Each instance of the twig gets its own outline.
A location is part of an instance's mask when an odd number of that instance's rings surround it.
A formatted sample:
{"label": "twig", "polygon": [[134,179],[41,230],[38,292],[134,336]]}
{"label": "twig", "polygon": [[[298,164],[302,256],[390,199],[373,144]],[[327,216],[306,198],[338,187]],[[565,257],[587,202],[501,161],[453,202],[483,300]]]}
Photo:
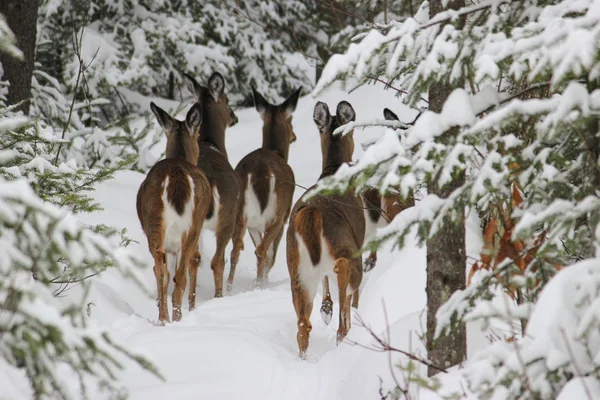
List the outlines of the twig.
{"label": "twig", "polygon": [[309,55],[305,52],[287,40],[278,33],[270,29],[263,24],[253,19],[250,15],[246,14],[238,7],[229,3],[227,0],[223,0],[223,3],[228,7],[236,11],[239,15],[262,28],[266,32],[270,33],[279,39],[290,48],[303,55],[304,57],[309,58],[324,64],[324,61],[319,57]]}
{"label": "twig", "polygon": [[[362,21],[366,25],[383,33],[383,30],[376,24],[368,20],[364,17],[355,13],[338,8],[334,6],[332,1],[316,0],[319,3],[326,5],[331,11],[340,13],[345,15]],[[342,25],[342,21],[338,18],[339,25]]]}
{"label": "twig", "polygon": [[588,400],[593,400],[593,398],[590,390],[584,379],[584,375],[575,357],[571,346],[565,333],[564,328],[560,327],[561,336],[562,336],[565,343],[566,348],[570,358],[571,358],[573,366],[578,375],[581,379],[580,380],[586,394]]}
{"label": "twig", "polygon": [[360,347],[369,350],[381,352],[389,351],[390,352],[396,352],[401,354],[407,357],[412,360],[420,363],[426,366],[444,373],[448,373],[447,370],[417,356],[413,354],[400,349],[394,347],[387,343],[385,339],[377,335],[371,328],[367,326],[363,319],[357,314],[357,325],[364,327],[371,336],[378,344],[371,346],[367,346],[351,340],[348,340],[348,343],[359,346]]}
{"label": "twig", "polygon": [[[406,91],[402,89],[397,88],[393,86],[388,82],[382,79],[370,75],[366,75],[367,79],[371,79],[384,84],[386,87],[396,91],[396,92],[408,95],[408,91]],[[429,100],[422,98],[424,97],[420,97],[420,100],[428,104],[429,104]]]}
{"label": "twig", "polygon": [[58,162],[60,154],[64,140],[67,130],[68,130],[75,104],[77,91],[79,86],[80,80],[85,68],[83,59],[81,55],[81,50],[80,46],[83,38],[83,34],[84,30],[81,29],[80,37],[78,41],[76,29],[73,23],[73,47],[79,63],[77,76],[76,81],[73,92],[73,96],[69,110],[69,114],[62,133],[61,138],[63,142],[59,143],[56,156],[54,160],[54,165]]}

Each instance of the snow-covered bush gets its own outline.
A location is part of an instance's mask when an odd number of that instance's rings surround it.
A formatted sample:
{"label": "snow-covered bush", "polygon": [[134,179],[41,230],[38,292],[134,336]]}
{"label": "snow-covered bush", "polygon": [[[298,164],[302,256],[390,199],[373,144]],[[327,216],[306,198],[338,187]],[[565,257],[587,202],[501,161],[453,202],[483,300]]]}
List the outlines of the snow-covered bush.
{"label": "snow-covered bush", "polygon": [[[87,398],[91,393],[110,392],[113,398],[125,396],[116,375],[128,357],[147,369],[154,370],[146,360],[128,351],[123,345],[113,341],[104,330],[90,324],[85,313],[88,278],[108,268],[117,268],[125,278],[138,279],[137,259],[121,245],[121,237],[113,230],[102,227],[92,229],[79,223],[71,210],[87,211],[96,207],[82,192],[92,190],[95,183],[110,176],[112,169],[78,170],[74,162],[62,163],[56,153],[49,153],[61,139],[56,137],[50,128],[41,129],[40,125],[6,107],[4,93],[0,91],[0,370],[3,395],[11,395],[14,378],[25,375],[29,380],[33,397],[41,399],[72,398]],[[7,35],[0,18],[0,51],[10,50],[14,54],[18,54],[12,46],[12,37]],[[78,293],[58,299],[56,293],[72,282],[81,285]]]}
{"label": "snow-covered bush", "polygon": [[[385,241],[392,241],[401,247],[411,227],[416,226],[422,242],[434,235],[445,217],[462,219],[465,207],[478,212],[484,224],[492,220],[498,225],[494,236],[523,246],[503,260],[496,240],[488,250],[494,260],[501,261],[494,271],[478,273],[469,288],[454,294],[438,314],[437,335],[450,326],[451,321],[500,320],[525,326],[540,293],[559,267],[598,256],[600,251],[600,0],[513,1],[485,0],[471,3],[459,10],[443,12],[428,20],[426,2],[414,18],[392,23],[389,31],[371,30],[356,44],[351,44],[345,54],[332,57],[317,85],[317,92],[338,79],[348,78],[365,82],[377,77],[406,92],[405,102],[423,111],[414,124],[395,123],[397,131],[367,149],[365,156],[355,165],[343,168],[323,188],[359,189],[368,183],[383,191],[394,184],[405,196],[410,189],[437,181],[444,185],[452,182],[454,177],[466,174],[466,180],[445,199],[429,193],[412,209],[400,214],[369,246],[376,247]],[[545,381],[551,387],[527,387],[527,380],[509,378],[501,362],[494,363],[485,372],[491,381],[478,394],[480,398],[490,398],[488,391],[504,385],[507,398],[553,398],[574,372],[562,359],[548,368],[539,368],[537,363],[523,364],[519,373],[530,380]],[[455,85],[440,114],[422,110],[427,92],[433,83]],[[503,357],[516,357],[523,342],[503,344]],[[597,288],[582,312],[592,309]],[[451,137],[446,134],[452,127],[459,132]],[[524,200],[515,202],[515,192]],[[594,369],[600,365],[592,356]],[[587,343],[580,333],[581,345]]]}
{"label": "snow-covered bush", "polygon": [[116,89],[125,87],[145,95],[155,95],[172,99],[181,98],[182,72],[187,72],[203,80],[215,71],[221,72],[226,78],[229,93],[234,101],[251,98],[250,84],[268,96],[277,97],[301,85],[311,86],[310,79],[298,65],[288,62],[297,47],[302,51],[314,33],[306,21],[311,14],[312,2],[271,0],[267,1],[249,0],[231,1],[210,0],[201,2],[121,0],[115,1],[95,0],[84,2],[65,2],[54,0],[45,0],[41,6],[39,15],[40,37],[39,53],[45,64],[44,69],[70,86],[75,85],[79,64],[71,46],[73,29],[84,29],[83,55],[86,60],[95,59],[87,72],[86,84],[91,96],[115,99],[112,107],[121,108]]}

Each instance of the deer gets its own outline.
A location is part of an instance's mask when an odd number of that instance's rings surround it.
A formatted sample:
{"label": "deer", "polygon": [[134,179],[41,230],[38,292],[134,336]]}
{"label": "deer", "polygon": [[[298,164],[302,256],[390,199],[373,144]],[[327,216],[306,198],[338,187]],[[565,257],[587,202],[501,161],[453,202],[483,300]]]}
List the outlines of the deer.
{"label": "deer", "polygon": [[216,71],[209,78],[206,86],[202,86],[189,74],[184,74],[188,89],[192,94],[196,102],[202,106],[203,116],[198,139],[198,143],[200,156],[197,161],[197,165],[206,175],[210,183],[213,199],[204,223],[204,227],[215,232],[216,249],[211,262],[211,268],[213,272],[215,290],[214,294],[215,298],[223,297],[223,281],[226,247],[232,237],[236,220],[236,213],[232,210],[238,210],[240,201],[241,185],[239,177],[229,162],[225,144],[225,132],[227,128],[235,125],[239,120],[229,105],[228,98],[224,91],[225,85],[223,76]]}
{"label": "deer", "polygon": [[[370,239],[374,237],[377,229],[385,226],[391,222],[400,212],[410,207],[414,206],[414,199],[412,191],[409,194],[408,198],[404,199],[399,195],[399,191],[392,187],[392,192],[381,195],[377,189],[373,188],[365,188],[361,193],[365,210],[366,230],[365,237]],[[369,272],[375,267],[377,260],[377,250],[371,252],[364,262],[364,272]],[[398,116],[388,108],[384,108],[383,112],[385,120],[399,120]]]}
{"label": "deer", "polygon": [[255,253],[257,260],[257,274],[256,287],[263,287],[268,281],[268,275],[275,262],[278,247],[283,235],[284,225],[288,219],[291,208],[295,186],[295,177],[292,169],[288,164],[289,147],[297,139],[292,126],[292,115],[296,108],[302,88],[299,88],[282,103],[277,105],[270,104],[253,86],[253,96],[255,107],[263,121],[262,139],[262,147],[246,155],[237,165],[235,169],[241,181],[241,200],[232,239],[233,245],[228,283],[228,289],[231,290],[240,253],[243,248],[243,239],[247,229],[255,247]]}
{"label": "deer", "polygon": [[167,304],[168,287],[170,275],[167,265],[167,254],[171,257],[176,257],[176,264],[172,297],[173,321],[179,321],[182,316],[181,307],[182,299],[186,286],[186,272],[189,273],[189,311],[194,310],[195,304],[197,271],[201,258],[198,248],[200,234],[205,217],[211,204],[210,185],[206,176],[196,165],[199,153],[197,140],[202,118],[202,108],[198,103],[190,108],[184,121],[177,120],[152,102],[151,109],[167,136],[166,153],[165,159],[158,161],[150,170],[138,190],[136,205],[138,217],[147,238],[149,250],[154,260],[154,271],[157,287],[157,298],[160,325],[170,322]]}
{"label": "deer", "polygon": [[[297,341],[301,358],[305,358],[309,343],[309,335],[312,328],[310,320],[314,299],[319,283],[322,282],[323,292],[328,295],[327,301],[332,304],[329,294],[329,278],[337,280],[339,295],[339,327],[337,333],[337,344],[341,343],[351,327],[351,305],[358,308],[358,292],[363,275],[361,250],[365,234],[365,219],[361,197],[353,193],[337,194],[309,194],[317,186],[318,182],[303,194],[293,207],[290,217],[286,238],[286,250],[288,269],[291,282],[292,299],[297,317]],[[341,165],[351,162],[354,149],[353,130],[345,134],[332,134],[337,128],[355,120],[355,112],[349,102],[341,101],[337,106],[336,115],[331,115],[328,106],[322,102],[317,102],[313,112],[313,119],[320,132],[322,157],[322,172],[318,180],[334,175]],[[331,307],[328,314],[331,320]]]}

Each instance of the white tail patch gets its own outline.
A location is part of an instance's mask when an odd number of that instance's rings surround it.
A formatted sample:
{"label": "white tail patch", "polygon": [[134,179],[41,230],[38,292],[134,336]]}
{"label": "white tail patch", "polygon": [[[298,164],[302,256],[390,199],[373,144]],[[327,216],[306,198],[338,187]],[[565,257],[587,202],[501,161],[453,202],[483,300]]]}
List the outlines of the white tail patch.
{"label": "white tail patch", "polygon": [[260,204],[257,196],[252,186],[251,179],[251,173],[248,176],[248,182],[245,194],[245,198],[244,213],[247,220],[247,228],[258,230],[261,233],[265,231],[266,225],[274,219],[276,206],[275,183],[275,178],[272,174],[269,178],[270,182],[268,199],[266,209],[261,212]]}
{"label": "white tail patch", "polygon": [[[313,265],[308,249],[300,235],[296,232],[296,236],[298,243],[299,257],[298,272],[299,278],[303,285],[308,291],[309,298],[313,298],[316,293],[319,286],[325,276],[329,276],[330,288],[336,290],[331,290],[332,299],[338,300],[337,279],[337,275],[334,271],[335,261],[329,253],[327,245],[323,236],[321,234],[321,253],[318,265]],[[354,291],[349,285],[347,291],[348,296],[354,292]]]}
{"label": "white tail patch", "polygon": [[191,226],[194,207],[194,191],[195,187],[192,178],[188,176],[188,181],[191,190],[190,197],[184,207],[184,211],[182,215],[179,215],[173,206],[168,200],[167,191],[169,183],[169,177],[166,178],[163,187],[164,187],[162,197],[164,206],[163,217],[165,228],[164,248],[166,252],[173,254],[177,253],[181,247],[182,235],[188,232]]}
{"label": "white tail patch", "polygon": [[[210,219],[206,218],[203,225],[203,229],[208,229],[213,231],[217,231],[216,230],[218,219],[218,214],[220,210],[220,197],[216,184],[213,189],[213,195],[212,193],[213,201],[213,213]],[[225,210],[225,212],[230,212],[229,210]]]}

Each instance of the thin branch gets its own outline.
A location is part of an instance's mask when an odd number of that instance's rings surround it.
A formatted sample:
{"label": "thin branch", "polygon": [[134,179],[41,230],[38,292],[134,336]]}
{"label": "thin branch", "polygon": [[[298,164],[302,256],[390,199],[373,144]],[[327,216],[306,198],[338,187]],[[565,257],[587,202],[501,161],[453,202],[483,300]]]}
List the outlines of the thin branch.
{"label": "thin branch", "polygon": [[348,343],[358,346],[365,349],[380,352],[397,352],[407,357],[412,360],[443,373],[448,373],[448,371],[442,367],[440,367],[411,353],[405,351],[392,346],[383,338],[376,334],[365,322],[359,315],[356,316],[357,324],[365,329],[377,343],[372,346],[367,346],[351,340],[347,339]]}
{"label": "thin branch", "polygon": [[[364,17],[355,13],[338,8],[334,6],[332,1],[316,0],[319,3],[323,4],[329,8],[332,12],[336,13],[340,13],[353,18],[357,19],[361,21],[371,28],[379,31],[382,33],[384,33],[382,29],[376,24],[368,20]],[[338,17],[339,25],[342,25],[342,22]]]}
{"label": "thin branch", "polygon": [[78,41],[76,29],[74,25],[73,28],[73,47],[79,63],[77,76],[75,86],[73,92],[73,96],[69,110],[69,114],[62,133],[61,138],[63,142],[59,143],[56,156],[54,160],[55,165],[58,161],[60,156],[60,152],[64,143],[64,138],[69,127],[73,112],[77,93],[81,77],[84,72],[85,66],[84,61],[81,54],[81,46],[83,35],[84,30],[81,29],[80,37]]}
{"label": "thin branch", "polygon": [[265,31],[273,35],[282,41],[286,45],[290,48],[301,54],[305,57],[319,62],[325,64],[323,60],[319,57],[309,55],[305,52],[289,41],[287,40],[278,33],[268,28],[268,27],[254,19],[249,15],[244,13],[240,8],[236,6],[231,4],[227,1],[223,0],[223,3],[228,7],[232,9],[244,18],[260,27]]}
{"label": "thin branch", "polygon": [[[393,86],[388,82],[376,77],[370,75],[366,75],[367,78],[370,79],[377,81],[384,84],[386,87],[396,91],[396,92],[408,95],[408,91],[403,90],[397,88]],[[420,97],[420,100],[428,104],[429,104],[429,100],[422,98],[424,97]]]}
{"label": "thin branch", "polygon": [[[427,23],[419,27],[419,30],[423,30],[436,25],[448,22],[457,18],[494,7],[498,7],[503,4],[508,3],[514,3],[524,0],[488,0],[470,7],[465,7],[458,10],[448,10],[437,14]],[[401,39],[397,38],[390,39],[383,44],[388,44]]]}
{"label": "thin branch", "polygon": [[564,328],[560,328],[561,335],[564,341],[567,351],[572,362],[574,368],[578,375],[582,379],[580,380],[586,394],[588,400],[593,400],[593,398],[590,390],[584,379],[584,375],[575,357],[570,343],[566,335]]}
{"label": "thin branch", "polygon": [[501,100],[498,104],[494,104],[479,112],[476,116],[480,116],[492,110],[500,105],[505,104],[510,101],[520,97],[529,92],[541,88],[548,87],[552,84],[549,80],[548,82],[543,82],[535,84],[517,93],[506,98]]}

